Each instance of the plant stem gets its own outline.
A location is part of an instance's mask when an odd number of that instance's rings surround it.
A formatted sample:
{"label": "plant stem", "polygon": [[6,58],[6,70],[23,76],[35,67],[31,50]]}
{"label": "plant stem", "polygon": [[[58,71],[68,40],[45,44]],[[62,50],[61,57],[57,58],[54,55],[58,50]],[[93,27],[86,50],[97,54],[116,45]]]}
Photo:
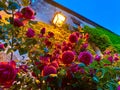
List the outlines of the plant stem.
{"label": "plant stem", "polygon": [[[13,29],[11,30],[12,32],[12,36],[11,40],[12,38],[11,45],[11,49],[13,50],[13,45],[14,33]],[[14,11],[12,9],[12,24],[14,24]],[[13,58],[13,51],[11,53],[11,61]]]}

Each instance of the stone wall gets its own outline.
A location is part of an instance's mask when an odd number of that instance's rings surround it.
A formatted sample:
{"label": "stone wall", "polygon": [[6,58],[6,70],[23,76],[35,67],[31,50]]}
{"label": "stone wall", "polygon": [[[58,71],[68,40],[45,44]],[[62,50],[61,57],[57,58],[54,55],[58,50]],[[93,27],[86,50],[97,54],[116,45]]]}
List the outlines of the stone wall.
{"label": "stone wall", "polygon": [[30,6],[36,11],[36,20],[38,21],[42,21],[46,23],[51,24],[51,21],[55,13],[60,11],[61,12],[67,17],[66,23],[72,25],[70,26],[75,26],[75,25],[72,20],[71,17],[73,17],[77,20],[81,22],[81,26],[88,25],[92,27],[93,27],[93,26],[87,23],[72,15],[58,8],[53,6],[50,4],[49,4],[43,0],[34,0],[33,4],[32,2]]}

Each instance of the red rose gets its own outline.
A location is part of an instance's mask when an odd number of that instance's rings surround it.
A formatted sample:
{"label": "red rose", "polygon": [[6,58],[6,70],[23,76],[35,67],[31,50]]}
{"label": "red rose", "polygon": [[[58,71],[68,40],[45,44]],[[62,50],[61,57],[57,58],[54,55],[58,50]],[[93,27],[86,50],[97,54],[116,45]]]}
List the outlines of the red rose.
{"label": "red rose", "polygon": [[78,57],[78,60],[83,63],[87,65],[90,65],[88,64],[92,63],[92,58],[93,60],[92,54],[86,51],[82,52],[81,51]]}
{"label": "red rose", "polygon": [[59,66],[57,61],[52,61],[52,63],[48,65],[50,66],[54,66],[56,68],[60,67]]}
{"label": "red rose", "polygon": [[5,87],[10,87],[15,79],[17,72],[16,65],[15,67],[15,62],[0,62],[0,85],[3,85]]}
{"label": "red rose", "polygon": [[47,47],[51,46],[52,43],[51,43],[47,38],[44,42]]}
{"label": "red rose", "polygon": [[43,35],[44,34],[45,34],[46,29],[44,28],[42,28],[40,33]]}
{"label": "red rose", "polygon": [[14,26],[19,27],[24,26],[23,22],[19,19],[14,19]]}
{"label": "red rose", "polygon": [[50,38],[54,36],[54,33],[52,32],[48,32],[48,37]]}
{"label": "red rose", "polygon": [[16,12],[15,14],[15,18],[16,18],[20,19],[24,17],[23,16],[21,12]]}
{"label": "red rose", "polygon": [[4,47],[5,49],[4,44],[0,44],[0,49],[4,49]]}
{"label": "red rose", "polygon": [[42,73],[44,77],[45,76],[52,74],[56,74],[57,73],[57,69],[53,66],[45,66]]}
{"label": "red rose", "polygon": [[30,27],[26,33],[26,36],[30,38],[34,37],[35,35],[35,31],[32,29]]}
{"label": "red rose", "polygon": [[73,62],[74,60],[74,53],[71,51],[64,51],[64,53],[62,55],[62,62],[65,64],[69,64]]}
{"label": "red rose", "polygon": [[29,19],[34,19],[34,12],[30,7],[26,7],[22,9],[21,12],[22,13],[24,18]]}
{"label": "red rose", "polygon": [[69,41],[72,43],[74,43],[78,42],[78,36],[77,35],[73,33],[73,35],[72,33],[69,37]]}

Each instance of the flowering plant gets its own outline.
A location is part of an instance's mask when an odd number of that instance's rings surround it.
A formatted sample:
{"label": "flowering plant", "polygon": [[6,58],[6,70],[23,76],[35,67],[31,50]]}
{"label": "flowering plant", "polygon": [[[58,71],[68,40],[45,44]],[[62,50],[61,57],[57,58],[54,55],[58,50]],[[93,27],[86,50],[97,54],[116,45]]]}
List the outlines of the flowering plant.
{"label": "flowering plant", "polygon": [[[120,58],[118,54],[116,52],[115,54],[107,50],[104,53],[103,57],[100,56],[92,52],[91,48],[88,41],[89,37],[88,33],[72,32],[68,30],[60,32],[62,31],[59,29],[54,29],[54,27],[50,25],[41,24],[40,22],[36,23],[32,21],[35,17],[34,14],[36,13],[29,7],[25,7],[18,11],[15,10],[19,9],[19,6],[16,2],[12,2],[8,2],[8,4],[7,4],[9,8],[12,12],[10,18],[9,18],[7,23],[1,22],[0,21],[0,26],[2,26],[0,29],[1,30],[1,34],[2,44],[0,44],[0,49],[2,53],[9,45],[10,47],[7,52],[7,54],[10,54],[10,61],[5,62],[5,61],[0,62],[0,84],[1,88],[8,88],[11,90],[16,90],[16,88],[24,90],[39,90],[37,89],[46,90],[71,90],[75,89],[80,90],[95,90],[97,89],[102,90],[107,89],[114,90],[120,87],[118,82],[119,82],[119,73],[120,67],[119,69],[120,61],[119,63]],[[16,51],[17,49],[22,56],[22,54],[26,54],[28,55],[28,59],[24,61],[20,60],[16,60],[12,57],[14,57],[14,53],[12,52]],[[2,20],[2,15],[1,18]],[[57,31],[52,31],[55,30]]]}

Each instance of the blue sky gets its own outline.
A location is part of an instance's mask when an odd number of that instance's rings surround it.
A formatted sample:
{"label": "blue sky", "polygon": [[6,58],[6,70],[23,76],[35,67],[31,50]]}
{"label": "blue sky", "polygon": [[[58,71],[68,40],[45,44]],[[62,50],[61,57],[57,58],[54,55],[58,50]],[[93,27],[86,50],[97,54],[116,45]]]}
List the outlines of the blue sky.
{"label": "blue sky", "polygon": [[72,10],[80,14],[93,21],[107,28],[113,32],[119,35],[120,35],[120,0],[53,0],[55,1]]}

